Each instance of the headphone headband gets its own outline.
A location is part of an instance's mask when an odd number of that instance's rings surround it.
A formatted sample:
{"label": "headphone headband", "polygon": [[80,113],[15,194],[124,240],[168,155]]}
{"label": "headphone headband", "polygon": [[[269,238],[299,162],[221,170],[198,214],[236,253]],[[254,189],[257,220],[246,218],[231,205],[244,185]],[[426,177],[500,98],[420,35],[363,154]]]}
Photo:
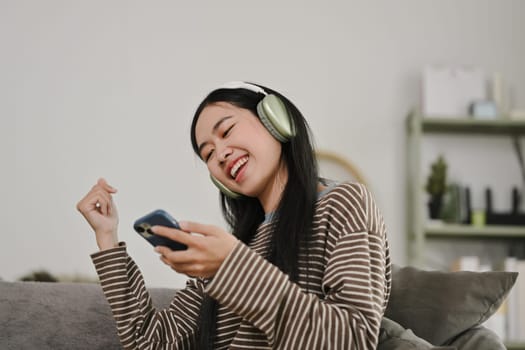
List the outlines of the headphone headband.
{"label": "headphone headband", "polygon": [[254,92],[263,94],[264,96],[268,95],[264,89],[256,85],[248,83],[241,81],[230,81],[220,86],[218,89],[246,89]]}

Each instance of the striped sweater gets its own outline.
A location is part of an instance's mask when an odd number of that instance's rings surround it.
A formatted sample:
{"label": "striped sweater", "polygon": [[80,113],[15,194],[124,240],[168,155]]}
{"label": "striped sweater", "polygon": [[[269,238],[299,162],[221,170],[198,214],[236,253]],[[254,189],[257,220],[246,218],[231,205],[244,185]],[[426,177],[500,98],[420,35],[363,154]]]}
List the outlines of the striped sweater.
{"label": "striped sweater", "polygon": [[190,279],[184,289],[177,291],[168,309],[155,310],[138,267],[128,255],[124,242],[115,248],[93,254],[92,259],[100,279],[103,291],[112,309],[121,343],[125,349],[195,349],[198,329],[198,315],[203,295],[208,294],[219,302],[215,349],[376,349],[380,325],[389,297],[391,281],[390,259],[385,226],[381,215],[370,193],[363,185],[345,183],[335,186],[318,200],[314,216],[313,235],[308,254],[301,254],[299,264],[299,281],[293,284],[284,273],[263,258],[268,252],[271,224],[264,222],[249,245],[239,242],[225,260],[212,280]]}

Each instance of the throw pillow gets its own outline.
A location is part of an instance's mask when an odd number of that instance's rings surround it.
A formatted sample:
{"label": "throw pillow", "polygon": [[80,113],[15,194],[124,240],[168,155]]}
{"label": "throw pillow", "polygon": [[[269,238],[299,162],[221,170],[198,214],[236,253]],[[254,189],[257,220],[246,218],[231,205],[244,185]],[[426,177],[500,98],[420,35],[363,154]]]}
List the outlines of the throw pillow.
{"label": "throw pillow", "polygon": [[499,307],[516,281],[517,273],[507,272],[449,272],[420,270],[413,267],[403,267],[393,266],[392,285],[391,294],[385,316],[412,330],[416,335],[436,345],[446,344],[461,333],[487,320]]}

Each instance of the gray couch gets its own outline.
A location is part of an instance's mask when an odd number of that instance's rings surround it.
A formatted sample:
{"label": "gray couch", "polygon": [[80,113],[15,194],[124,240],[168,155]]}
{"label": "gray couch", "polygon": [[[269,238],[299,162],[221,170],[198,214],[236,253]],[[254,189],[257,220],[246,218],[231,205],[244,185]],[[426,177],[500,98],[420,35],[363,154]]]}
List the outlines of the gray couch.
{"label": "gray couch", "polygon": [[[500,272],[477,273],[466,272],[448,273],[395,267],[393,273],[393,286],[388,308],[381,328],[379,350],[408,349],[506,349],[496,335],[481,325],[500,305],[515,281],[517,274]],[[121,349],[111,312],[98,284],[25,282],[0,282],[0,349]],[[168,305],[175,290],[155,288],[150,290],[155,306],[164,307]]]}

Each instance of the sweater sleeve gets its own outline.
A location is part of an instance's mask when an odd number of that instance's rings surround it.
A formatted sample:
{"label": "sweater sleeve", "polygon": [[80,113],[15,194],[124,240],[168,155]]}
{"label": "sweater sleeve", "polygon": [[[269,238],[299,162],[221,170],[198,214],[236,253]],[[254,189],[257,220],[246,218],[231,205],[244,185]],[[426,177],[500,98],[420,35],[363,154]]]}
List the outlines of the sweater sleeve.
{"label": "sweater sleeve", "polygon": [[103,292],[110,305],[116,323],[118,336],[124,349],[193,349],[197,330],[197,320],[203,292],[202,284],[194,280],[189,280],[186,288],[177,292],[168,309],[160,310],[155,309],[141,273],[136,264],[127,253],[125,244],[120,242],[119,247],[95,253],[91,257],[99,277]]}
{"label": "sweater sleeve", "polygon": [[238,243],[232,252],[223,263],[212,281],[206,288],[206,292],[216,300],[247,320],[266,334],[270,347],[279,349],[375,349],[377,345],[380,323],[387,302],[390,286],[388,250],[382,218],[366,189],[359,200],[359,218],[351,213],[343,215],[341,230],[334,236],[334,245],[329,255],[322,282],[323,296],[308,293],[303,290],[276,267],[242,243]]}

